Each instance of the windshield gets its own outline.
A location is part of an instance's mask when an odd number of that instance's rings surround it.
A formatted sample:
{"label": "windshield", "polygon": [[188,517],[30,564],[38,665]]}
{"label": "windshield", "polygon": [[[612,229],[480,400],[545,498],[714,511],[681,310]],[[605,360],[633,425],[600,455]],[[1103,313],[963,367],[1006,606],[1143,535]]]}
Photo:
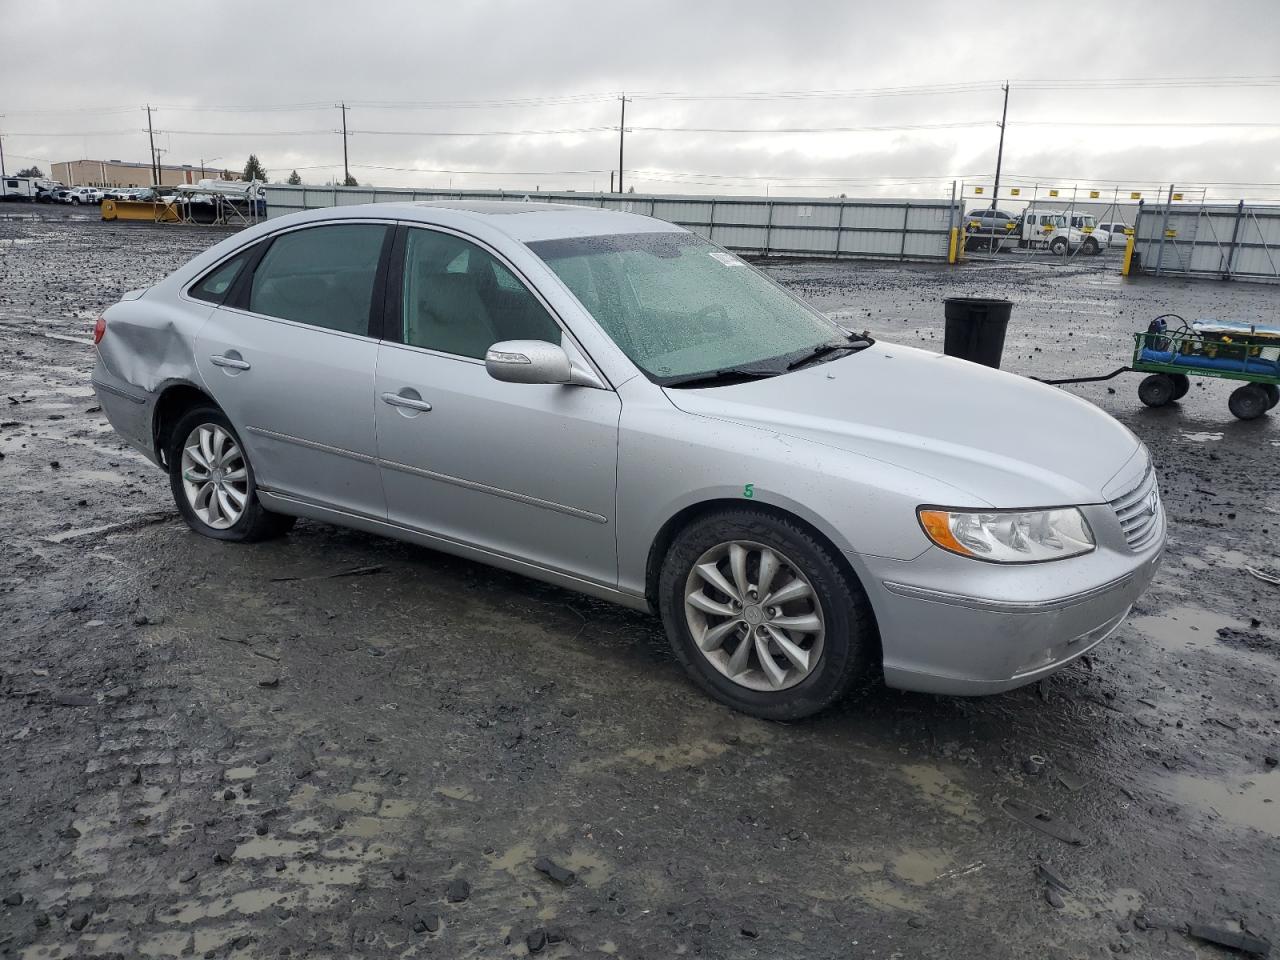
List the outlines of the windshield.
{"label": "windshield", "polygon": [[660,232],[559,239],[529,243],[529,247],[550,266],[620,348],[646,374],[659,383],[735,368],[769,367],[772,373],[783,372],[788,361],[848,334],[738,258],[692,233]]}

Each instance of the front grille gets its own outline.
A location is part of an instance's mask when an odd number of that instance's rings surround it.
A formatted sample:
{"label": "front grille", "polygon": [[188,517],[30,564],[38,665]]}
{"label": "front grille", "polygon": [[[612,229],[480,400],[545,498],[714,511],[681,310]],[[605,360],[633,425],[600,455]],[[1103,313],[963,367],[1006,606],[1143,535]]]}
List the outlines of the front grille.
{"label": "front grille", "polygon": [[1155,472],[1149,463],[1146,471],[1137,485],[1109,503],[1119,520],[1127,542],[1132,549],[1138,550],[1150,543],[1158,534],[1161,527],[1162,509]]}

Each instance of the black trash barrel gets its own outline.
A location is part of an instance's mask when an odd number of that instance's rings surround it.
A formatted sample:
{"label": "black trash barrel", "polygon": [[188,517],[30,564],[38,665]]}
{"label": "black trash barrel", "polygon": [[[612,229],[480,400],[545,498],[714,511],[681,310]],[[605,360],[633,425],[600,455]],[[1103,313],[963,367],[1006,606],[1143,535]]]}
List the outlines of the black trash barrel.
{"label": "black trash barrel", "polygon": [[1006,330],[1011,314],[1013,302],[1003,299],[955,297],[944,299],[945,321],[944,354],[957,357],[996,368],[1000,366]]}

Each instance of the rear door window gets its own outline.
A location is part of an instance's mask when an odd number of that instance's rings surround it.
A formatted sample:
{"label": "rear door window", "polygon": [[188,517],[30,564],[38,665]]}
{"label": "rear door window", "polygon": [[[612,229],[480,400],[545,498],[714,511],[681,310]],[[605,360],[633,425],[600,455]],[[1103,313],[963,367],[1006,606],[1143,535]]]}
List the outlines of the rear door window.
{"label": "rear door window", "polygon": [[350,334],[369,335],[372,297],[381,252],[388,228],[381,224],[352,223],[327,225],[296,230],[276,237],[255,270],[249,292],[248,309],[252,312]]}

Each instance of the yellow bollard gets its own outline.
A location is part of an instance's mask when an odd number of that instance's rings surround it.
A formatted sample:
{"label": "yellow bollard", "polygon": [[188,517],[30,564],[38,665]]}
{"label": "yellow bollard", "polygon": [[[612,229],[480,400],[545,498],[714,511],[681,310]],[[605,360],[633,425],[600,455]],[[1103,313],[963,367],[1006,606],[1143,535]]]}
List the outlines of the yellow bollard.
{"label": "yellow bollard", "polygon": [[1122,264],[1121,275],[1124,277],[1129,277],[1136,238],[1131,231],[1127,237],[1125,250]]}
{"label": "yellow bollard", "polygon": [[956,264],[957,260],[958,234],[958,228],[952,227],[950,233],[948,255],[947,263],[952,265]]}

